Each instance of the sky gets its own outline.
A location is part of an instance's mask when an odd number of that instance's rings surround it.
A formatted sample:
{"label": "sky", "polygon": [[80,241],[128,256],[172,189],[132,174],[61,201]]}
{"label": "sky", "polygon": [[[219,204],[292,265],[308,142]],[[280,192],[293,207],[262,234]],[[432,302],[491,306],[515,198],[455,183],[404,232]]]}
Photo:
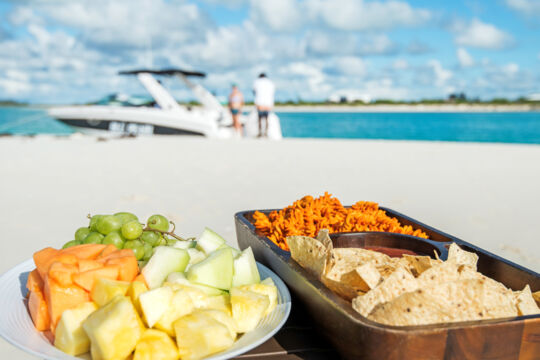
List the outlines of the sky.
{"label": "sky", "polygon": [[[200,82],[211,91],[222,98],[228,94],[232,83],[237,83],[248,100],[252,97],[252,83],[260,72],[265,72],[276,84],[276,99],[281,100],[324,100],[332,96],[346,95],[357,98],[407,100],[445,98],[452,93],[464,93],[470,98],[489,99],[503,97],[512,99],[540,92],[540,0],[406,0],[379,1],[357,0],[114,0],[0,0],[0,99],[49,104],[89,102],[111,93],[146,94],[144,89],[133,77],[117,75],[119,71],[140,68],[179,68],[205,72],[208,76]],[[191,99],[189,92],[175,79],[163,79],[163,83],[179,101]]]}

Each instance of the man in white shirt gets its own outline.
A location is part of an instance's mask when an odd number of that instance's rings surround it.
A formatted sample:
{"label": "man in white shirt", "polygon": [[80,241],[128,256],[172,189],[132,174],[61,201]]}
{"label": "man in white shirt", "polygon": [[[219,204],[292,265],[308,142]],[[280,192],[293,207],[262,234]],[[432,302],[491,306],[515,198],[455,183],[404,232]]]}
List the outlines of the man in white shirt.
{"label": "man in white shirt", "polygon": [[[274,99],[275,87],[272,81],[266,77],[265,73],[261,73],[254,83],[253,88],[254,94],[255,96],[254,103],[257,109],[258,113],[259,133],[259,137],[268,136],[268,120],[269,112],[271,111],[274,104]],[[265,121],[265,130],[263,134],[262,130],[262,126],[263,118]]]}

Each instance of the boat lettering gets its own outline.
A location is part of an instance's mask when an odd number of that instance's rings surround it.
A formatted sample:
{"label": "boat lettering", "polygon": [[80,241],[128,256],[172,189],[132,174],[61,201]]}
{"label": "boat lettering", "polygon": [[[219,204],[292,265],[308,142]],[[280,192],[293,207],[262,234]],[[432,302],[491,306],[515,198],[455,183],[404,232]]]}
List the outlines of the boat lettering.
{"label": "boat lettering", "polygon": [[153,134],[154,129],[153,125],[146,124],[128,123],[113,121],[109,122],[109,130],[113,132],[117,132],[130,134],[137,135],[146,135]]}

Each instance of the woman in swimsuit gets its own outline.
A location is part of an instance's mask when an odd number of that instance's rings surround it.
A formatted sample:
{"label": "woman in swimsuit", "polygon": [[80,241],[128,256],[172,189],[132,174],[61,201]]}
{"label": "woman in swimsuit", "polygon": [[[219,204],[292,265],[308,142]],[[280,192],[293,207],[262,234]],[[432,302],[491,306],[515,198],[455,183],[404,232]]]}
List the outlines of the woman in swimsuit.
{"label": "woman in swimsuit", "polygon": [[229,108],[232,114],[233,124],[237,134],[242,135],[242,125],[240,121],[241,108],[244,104],[244,99],[242,94],[235,83],[232,86],[232,90],[229,96]]}

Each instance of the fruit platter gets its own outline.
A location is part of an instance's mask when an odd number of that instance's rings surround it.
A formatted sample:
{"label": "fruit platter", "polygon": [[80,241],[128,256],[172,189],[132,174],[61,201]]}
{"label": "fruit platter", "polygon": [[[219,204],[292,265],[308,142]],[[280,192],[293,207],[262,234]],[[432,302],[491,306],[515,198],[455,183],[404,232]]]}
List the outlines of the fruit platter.
{"label": "fruit platter", "polygon": [[7,341],[32,354],[46,359],[70,359],[79,358],[102,359],[222,359],[233,357],[250,350],[268,340],[283,326],[290,312],[291,300],[286,286],[271,270],[256,262],[250,247],[241,251],[228,245],[220,235],[206,227],[198,237],[185,238],[176,234],[174,224],[161,215],[151,215],[143,225],[134,214],[123,212],[114,214],[89,216],[89,223],[75,231],[74,239],[68,242],[60,249],[48,247],[34,251],[31,259],[18,265],[0,277],[0,290],[4,296],[0,300],[0,333]]}

